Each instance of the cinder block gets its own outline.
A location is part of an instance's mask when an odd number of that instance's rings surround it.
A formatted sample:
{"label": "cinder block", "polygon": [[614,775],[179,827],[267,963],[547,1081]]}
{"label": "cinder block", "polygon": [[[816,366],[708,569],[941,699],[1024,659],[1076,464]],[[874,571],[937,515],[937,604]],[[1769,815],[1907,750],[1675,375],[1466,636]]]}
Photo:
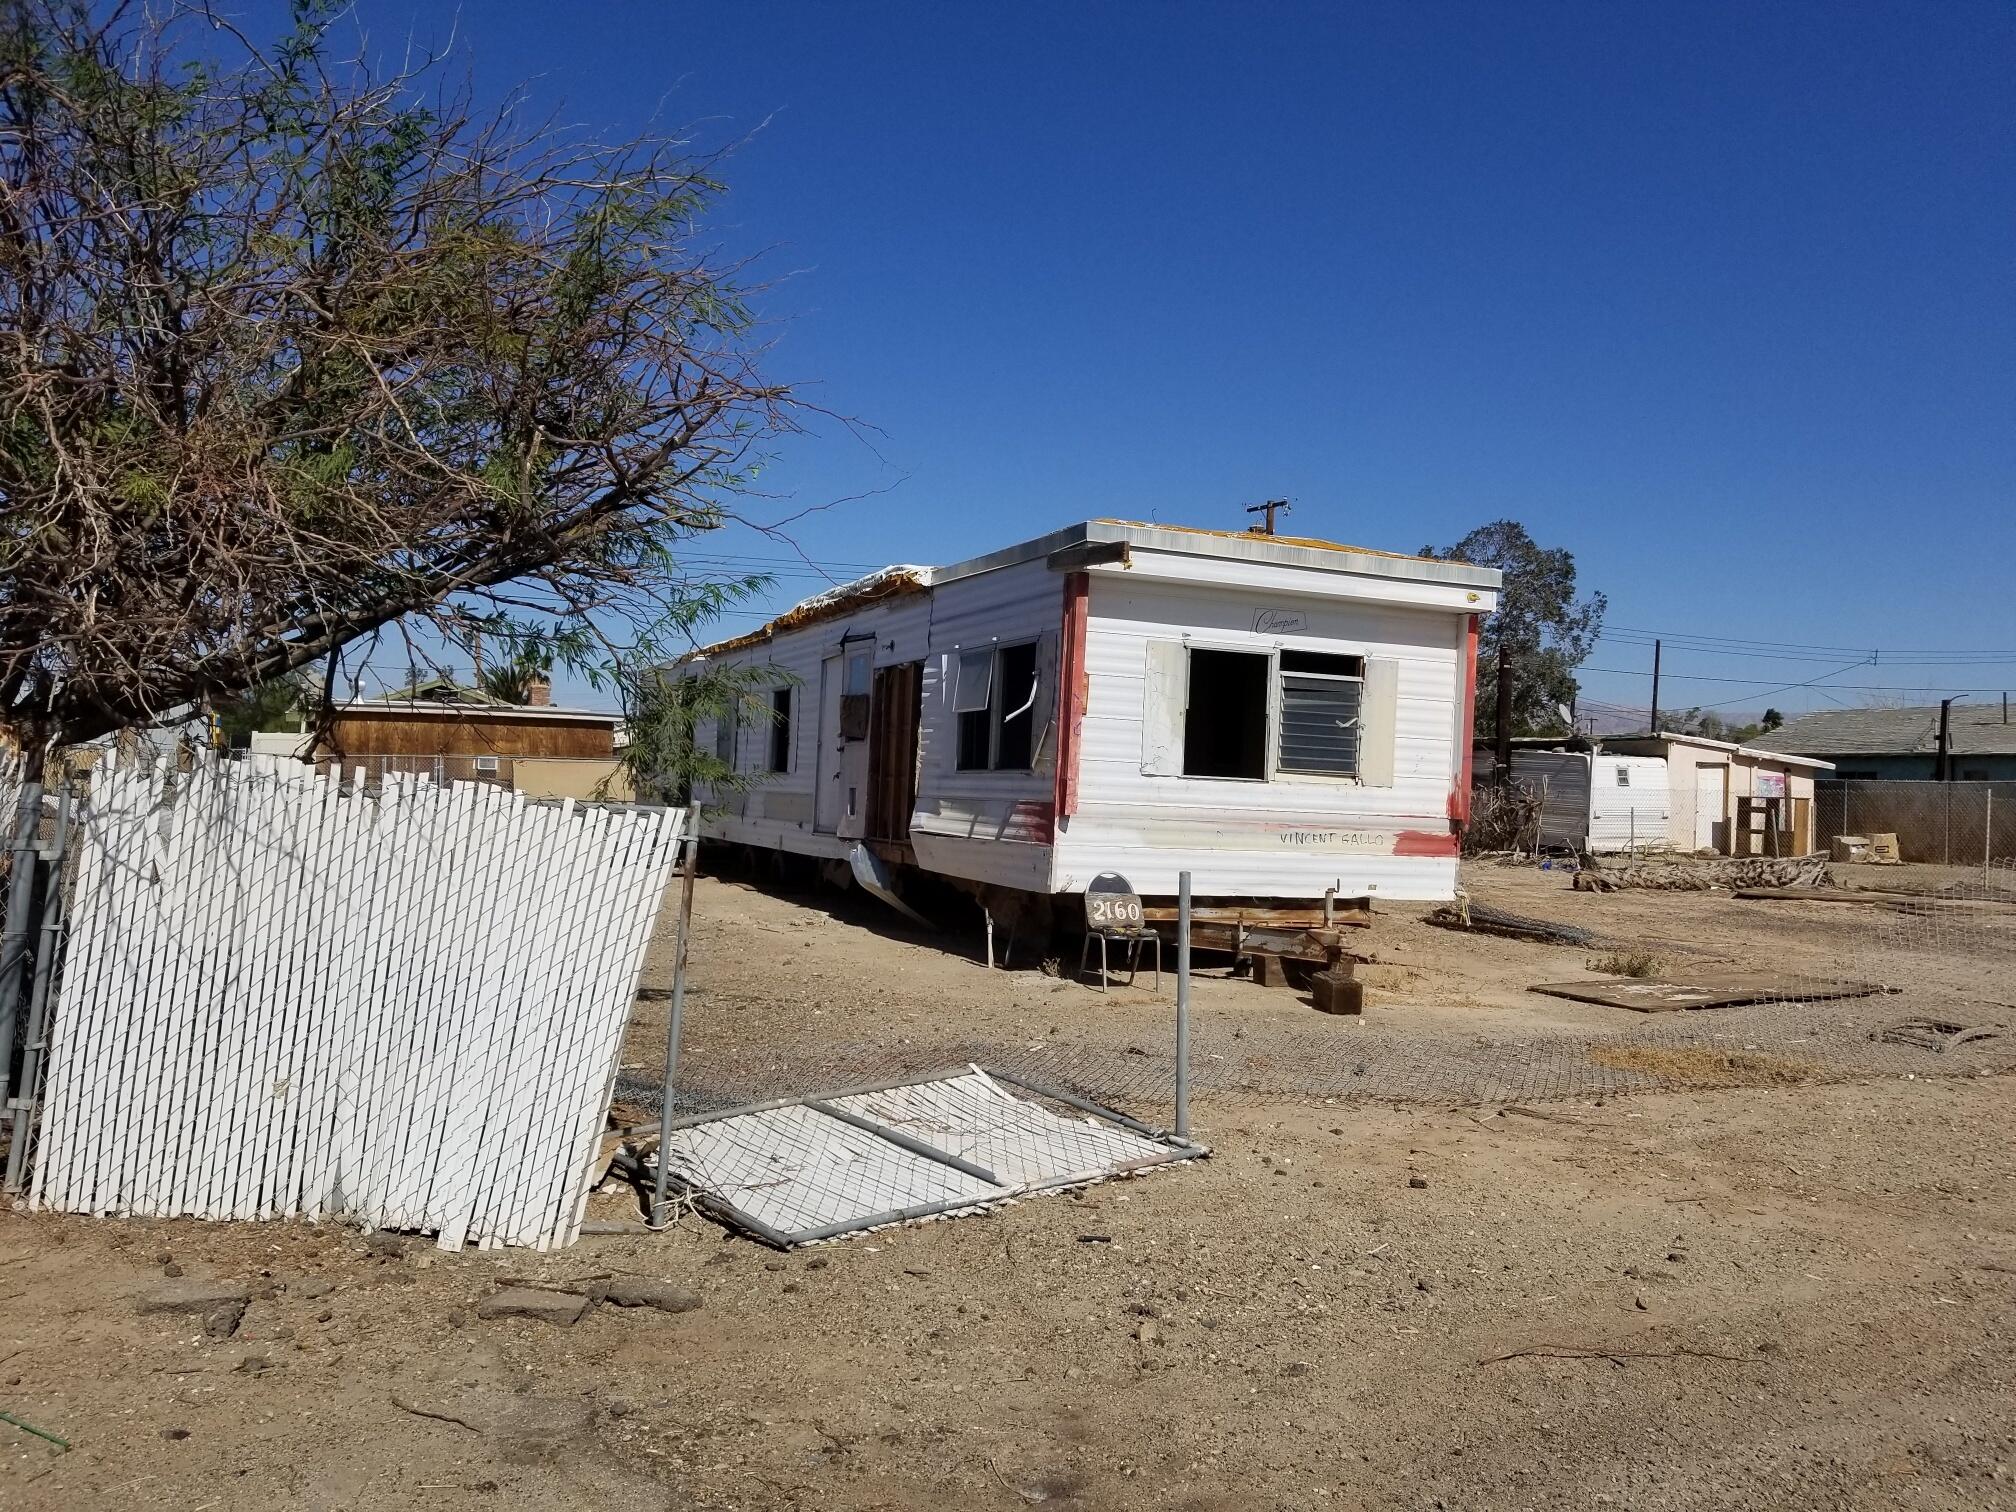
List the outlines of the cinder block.
{"label": "cinder block", "polygon": [[1313,1004],[1320,1012],[1339,1015],[1362,1015],[1364,1006],[1364,985],[1349,974],[1349,962],[1340,962],[1340,968],[1316,974],[1311,981]]}

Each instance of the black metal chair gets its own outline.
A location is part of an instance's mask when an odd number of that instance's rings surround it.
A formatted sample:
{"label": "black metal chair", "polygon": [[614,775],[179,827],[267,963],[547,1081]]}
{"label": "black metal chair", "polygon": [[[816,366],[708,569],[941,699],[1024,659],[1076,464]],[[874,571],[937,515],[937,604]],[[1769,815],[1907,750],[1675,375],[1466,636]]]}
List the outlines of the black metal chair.
{"label": "black metal chair", "polygon": [[1109,873],[1096,876],[1085,892],[1086,921],[1078,976],[1081,981],[1087,970],[1090,949],[1096,938],[1101,951],[1101,991],[1109,990],[1109,948],[1115,943],[1127,945],[1130,987],[1138,977],[1139,956],[1142,945],[1152,943],[1156,990],[1160,992],[1160,934],[1145,925],[1141,900],[1124,877]]}

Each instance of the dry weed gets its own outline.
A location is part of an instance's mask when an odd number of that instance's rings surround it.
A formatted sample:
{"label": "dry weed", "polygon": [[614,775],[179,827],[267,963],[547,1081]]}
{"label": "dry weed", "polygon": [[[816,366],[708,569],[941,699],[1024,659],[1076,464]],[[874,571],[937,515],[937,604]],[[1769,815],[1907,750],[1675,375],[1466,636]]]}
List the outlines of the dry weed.
{"label": "dry weed", "polygon": [[1618,951],[1592,959],[1587,963],[1590,970],[1601,974],[1639,979],[1649,978],[1658,974],[1662,965],[1661,959],[1647,950]]}
{"label": "dry weed", "polygon": [[1706,1047],[1596,1046],[1587,1051],[1590,1062],[1610,1068],[1642,1074],[1677,1086],[1710,1087],[1793,1084],[1810,1080],[1819,1069],[1807,1061],[1746,1051],[1726,1051]]}

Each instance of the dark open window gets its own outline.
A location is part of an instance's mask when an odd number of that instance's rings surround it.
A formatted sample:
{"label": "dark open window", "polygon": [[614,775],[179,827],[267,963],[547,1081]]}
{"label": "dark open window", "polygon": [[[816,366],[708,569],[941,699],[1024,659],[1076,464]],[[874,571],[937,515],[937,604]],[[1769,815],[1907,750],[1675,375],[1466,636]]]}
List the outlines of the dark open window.
{"label": "dark open window", "polygon": [[957,769],[964,771],[993,770],[1029,770],[1034,758],[1038,675],[1036,642],[962,652],[957,659],[957,683],[952,698],[957,719]]}
{"label": "dark open window", "polygon": [[792,735],[792,689],[786,687],[771,690],[771,720],[768,770],[773,773],[784,773],[789,770]]}
{"label": "dark open window", "polygon": [[996,769],[1025,770],[1031,766],[1034,743],[1036,668],[1036,646],[1033,642],[1002,648],[997,659],[995,693],[1001,712],[997,725],[993,765]]}
{"label": "dark open window", "polygon": [[1184,775],[1191,776],[1239,778],[1263,780],[1266,776],[1270,658],[1264,654],[1194,649],[1189,652],[1188,693],[1184,725]]}

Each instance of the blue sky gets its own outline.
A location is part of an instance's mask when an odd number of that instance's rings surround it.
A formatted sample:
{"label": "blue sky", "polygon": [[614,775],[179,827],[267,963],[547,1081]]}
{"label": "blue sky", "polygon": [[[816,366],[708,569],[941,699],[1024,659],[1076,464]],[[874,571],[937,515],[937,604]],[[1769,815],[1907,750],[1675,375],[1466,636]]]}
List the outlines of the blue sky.
{"label": "blue sky", "polygon": [[[792,528],[805,554],[835,576],[884,560],[948,561],[1096,514],[1236,528],[1245,502],[1288,497],[1290,531],[1408,551],[1506,515],[1575,552],[1586,584],[1609,592],[1616,627],[1774,644],[1668,651],[1665,703],[1794,708],[1865,702],[1862,686],[2016,687],[2016,661],[1908,665],[1910,653],[2016,653],[2016,8],[2003,4],[951,4],[610,3],[592,7],[367,0],[357,14],[378,54],[446,40],[486,96],[527,80],[537,108],[615,135],[656,121],[735,148],[715,234],[731,253],[761,253],[770,373],[872,432],[824,422],[776,452],[763,517],[846,499]],[[1622,632],[1596,652],[1584,691],[1599,702],[1643,704],[1650,649]],[[786,603],[823,585],[796,565],[771,597]],[[705,550],[777,558],[783,548],[749,535]],[[1838,667],[1816,690],[1774,691]]]}

